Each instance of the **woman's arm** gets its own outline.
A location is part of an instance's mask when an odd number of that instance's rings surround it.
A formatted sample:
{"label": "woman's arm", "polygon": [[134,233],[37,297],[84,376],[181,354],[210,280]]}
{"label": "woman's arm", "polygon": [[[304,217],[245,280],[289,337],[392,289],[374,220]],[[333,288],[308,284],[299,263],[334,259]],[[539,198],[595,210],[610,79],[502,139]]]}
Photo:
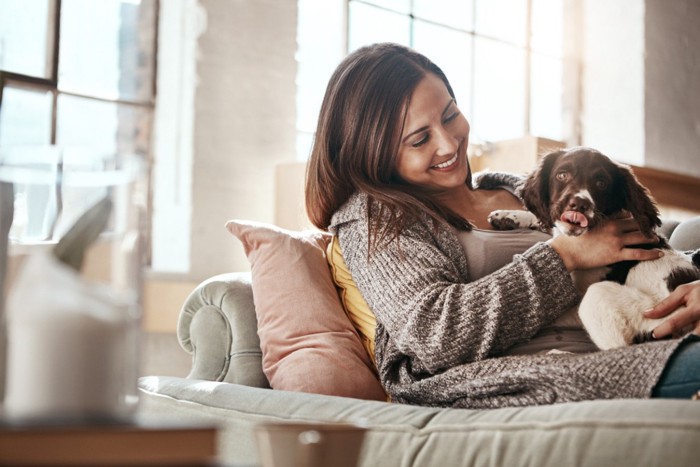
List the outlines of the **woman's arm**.
{"label": "woman's arm", "polygon": [[[567,270],[597,267],[626,259],[657,259],[660,251],[628,248],[628,246],[650,241],[639,232],[634,220],[621,219],[610,222],[601,228],[578,237],[559,236],[546,244],[538,244],[521,255],[516,255],[512,263],[477,281],[469,282],[461,262],[465,260],[457,239],[453,237],[454,246],[447,251],[441,250],[428,227],[417,225],[401,237],[401,251],[394,241],[367,260],[367,223],[357,220],[344,225],[338,232],[345,259],[362,294],[401,352],[411,357],[429,373],[459,364],[496,356],[512,346],[531,338],[538,330],[575,305],[579,297]],[[445,237],[453,234],[442,230],[442,245],[449,244]]]}
{"label": "woman's arm", "polygon": [[440,243],[436,241],[428,227],[418,226],[402,235],[400,251],[395,241],[391,242],[368,258],[365,222],[355,221],[339,227],[338,234],[343,254],[354,279],[368,304],[401,353],[412,358],[413,370],[433,373],[445,368],[498,355],[513,345],[529,339],[544,325],[552,321],[578,301],[579,296],[560,258],[552,248],[543,243],[514,258],[512,263],[477,281],[469,282],[466,273],[466,260],[456,237],[450,232],[442,231]]}

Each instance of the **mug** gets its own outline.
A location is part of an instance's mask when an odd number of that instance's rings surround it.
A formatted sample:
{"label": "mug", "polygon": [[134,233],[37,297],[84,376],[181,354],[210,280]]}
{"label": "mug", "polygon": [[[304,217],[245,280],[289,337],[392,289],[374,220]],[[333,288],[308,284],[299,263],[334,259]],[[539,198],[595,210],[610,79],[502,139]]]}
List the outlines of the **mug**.
{"label": "mug", "polygon": [[325,467],[329,466],[344,467],[356,467],[367,428],[352,423],[294,423],[272,422],[258,425],[254,427],[255,438],[261,467]]}

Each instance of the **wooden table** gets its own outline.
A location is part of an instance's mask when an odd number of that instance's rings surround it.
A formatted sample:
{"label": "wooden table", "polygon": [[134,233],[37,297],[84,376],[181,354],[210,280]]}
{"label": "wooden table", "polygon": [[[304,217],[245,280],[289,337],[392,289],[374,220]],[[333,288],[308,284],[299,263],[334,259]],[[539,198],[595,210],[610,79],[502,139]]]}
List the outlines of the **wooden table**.
{"label": "wooden table", "polygon": [[0,465],[27,466],[108,466],[216,466],[216,428],[208,426],[123,424],[101,425],[49,425],[45,426],[31,425],[20,425],[0,422]]}

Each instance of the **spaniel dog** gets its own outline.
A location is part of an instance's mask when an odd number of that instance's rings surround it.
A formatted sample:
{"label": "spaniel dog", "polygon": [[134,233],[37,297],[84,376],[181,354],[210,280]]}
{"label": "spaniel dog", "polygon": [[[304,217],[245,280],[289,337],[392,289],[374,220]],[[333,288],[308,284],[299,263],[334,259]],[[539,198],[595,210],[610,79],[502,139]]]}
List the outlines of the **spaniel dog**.
{"label": "spaniel dog", "polygon": [[[647,189],[640,184],[628,166],[614,162],[597,150],[581,147],[550,153],[544,157],[537,168],[527,176],[520,192],[528,211],[494,211],[489,219],[495,228],[502,229],[538,227],[553,233],[577,236],[596,228],[607,219],[630,214],[638,223],[640,230],[649,237],[661,223],[658,210]],[[644,248],[661,248],[665,253],[660,259],[647,261],[627,261],[588,271],[578,271],[573,274],[574,281],[584,296],[578,307],[578,324],[575,309],[561,316],[554,324],[562,326],[582,324],[595,344],[602,349],[619,347],[648,340],[653,329],[668,318],[646,319],[641,312],[651,308],[681,284],[700,279],[700,250],[691,255],[671,249],[664,239],[660,238],[659,243],[637,246]]]}

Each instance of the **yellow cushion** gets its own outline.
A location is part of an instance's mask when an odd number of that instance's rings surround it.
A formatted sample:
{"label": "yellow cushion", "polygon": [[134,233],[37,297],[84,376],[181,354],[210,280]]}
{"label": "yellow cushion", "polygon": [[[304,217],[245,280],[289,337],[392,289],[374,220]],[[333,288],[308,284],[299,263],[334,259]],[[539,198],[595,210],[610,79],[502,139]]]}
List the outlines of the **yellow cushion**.
{"label": "yellow cushion", "polygon": [[333,279],[339,290],[339,294],[342,305],[348,317],[361,337],[363,345],[376,367],[375,352],[375,340],[376,318],[365,301],[356,285],[344,260],[337,236],[333,236],[327,247],[327,258]]}

